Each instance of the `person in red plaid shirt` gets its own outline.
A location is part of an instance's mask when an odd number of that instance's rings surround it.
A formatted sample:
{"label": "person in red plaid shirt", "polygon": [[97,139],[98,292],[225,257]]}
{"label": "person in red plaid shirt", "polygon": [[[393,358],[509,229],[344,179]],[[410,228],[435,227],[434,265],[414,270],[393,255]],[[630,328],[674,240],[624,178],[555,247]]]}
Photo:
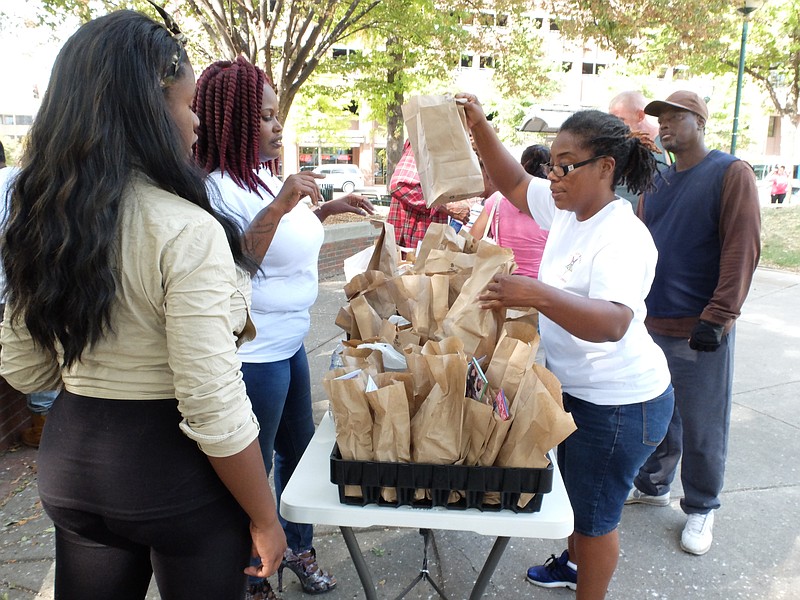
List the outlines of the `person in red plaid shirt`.
{"label": "person in red plaid shirt", "polygon": [[418,244],[423,238],[430,223],[447,223],[450,217],[465,224],[469,217],[469,204],[462,201],[427,208],[423,194],[410,142],[407,140],[401,157],[390,180],[389,190],[391,195],[390,209],[387,221],[394,226],[396,241],[399,246],[415,250]]}

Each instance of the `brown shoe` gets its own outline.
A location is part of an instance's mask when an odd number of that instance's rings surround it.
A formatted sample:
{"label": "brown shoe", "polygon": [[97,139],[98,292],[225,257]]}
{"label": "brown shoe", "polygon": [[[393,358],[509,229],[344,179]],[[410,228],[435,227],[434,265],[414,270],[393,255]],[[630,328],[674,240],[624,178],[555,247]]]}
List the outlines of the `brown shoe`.
{"label": "brown shoe", "polygon": [[21,437],[22,443],[30,447],[37,448],[39,447],[42,433],[46,420],[46,414],[34,414],[32,416],[32,426],[22,432]]}

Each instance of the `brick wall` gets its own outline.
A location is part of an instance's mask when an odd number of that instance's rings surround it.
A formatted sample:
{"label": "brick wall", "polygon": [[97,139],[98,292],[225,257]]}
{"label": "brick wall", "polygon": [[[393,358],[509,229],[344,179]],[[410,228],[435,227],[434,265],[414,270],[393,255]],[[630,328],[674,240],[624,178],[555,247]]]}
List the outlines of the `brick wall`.
{"label": "brick wall", "polygon": [[343,275],[343,260],[374,244],[375,239],[379,234],[381,230],[368,222],[350,223],[325,226],[325,239],[320,253],[319,266],[319,276],[320,280]]}
{"label": "brick wall", "polygon": [[4,379],[0,378],[0,453],[18,441],[21,431],[30,426],[30,413],[27,409],[26,397],[10,386]]}

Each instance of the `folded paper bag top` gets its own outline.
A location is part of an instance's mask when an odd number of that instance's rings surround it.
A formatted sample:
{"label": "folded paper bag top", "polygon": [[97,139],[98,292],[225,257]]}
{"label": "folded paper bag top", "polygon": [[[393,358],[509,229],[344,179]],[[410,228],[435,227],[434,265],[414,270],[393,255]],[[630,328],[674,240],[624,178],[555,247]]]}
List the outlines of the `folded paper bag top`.
{"label": "folded paper bag top", "polygon": [[472,148],[463,107],[452,96],[446,95],[412,96],[402,107],[403,116],[414,155],[424,198],[428,207],[479,196],[484,192],[484,182],[477,156]]}

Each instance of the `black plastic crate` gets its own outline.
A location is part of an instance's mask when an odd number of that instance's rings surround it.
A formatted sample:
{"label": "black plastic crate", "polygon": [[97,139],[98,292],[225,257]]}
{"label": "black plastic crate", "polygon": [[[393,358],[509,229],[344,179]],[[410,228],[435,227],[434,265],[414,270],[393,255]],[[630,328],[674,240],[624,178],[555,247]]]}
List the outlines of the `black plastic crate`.
{"label": "black plastic crate", "polygon": [[[505,509],[525,513],[539,512],[544,495],[552,490],[553,466],[552,462],[545,468],[515,468],[380,462],[376,461],[354,461],[341,459],[338,444],[334,444],[330,460],[330,481],[338,486],[339,499],[342,504],[363,506],[369,504],[391,507],[406,505],[418,508],[428,508],[434,506],[443,506],[448,509],[461,510],[473,508],[483,511],[497,511]],[[381,497],[381,488],[395,488],[397,498],[395,502],[388,502]],[[500,504],[484,504],[484,495],[490,492],[499,492]],[[519,508],[517,504],[522,493],[530,493],[535,495],[524,508]],[[363,496],[346,496],[345,486],[358,486]],[[416,490],[430,490],[430,499],[414,500]],[[447,503],[451,491],[459,491],[463,495],[458,502]]]}

